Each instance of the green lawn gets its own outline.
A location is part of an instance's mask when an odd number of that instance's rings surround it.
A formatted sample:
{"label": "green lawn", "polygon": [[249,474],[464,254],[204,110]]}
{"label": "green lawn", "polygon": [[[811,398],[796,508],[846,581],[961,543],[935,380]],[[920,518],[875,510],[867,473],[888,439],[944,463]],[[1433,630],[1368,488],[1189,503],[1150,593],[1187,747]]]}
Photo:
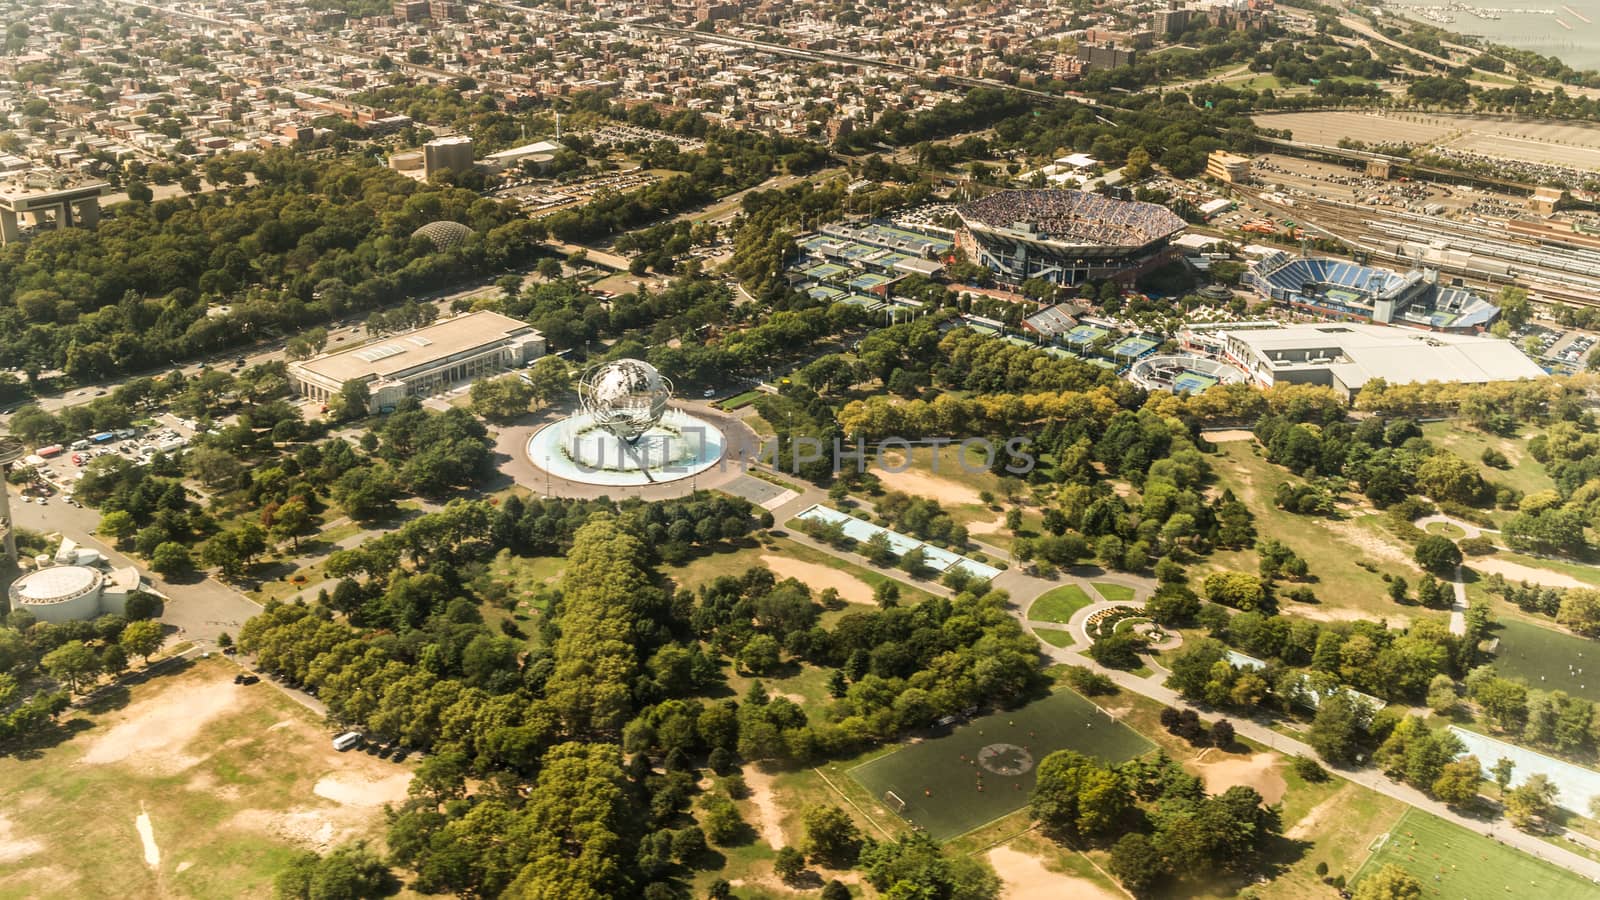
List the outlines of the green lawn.
{"label": "green lawn", "polygon": [[1035,621],[1053,622],[1064,624],[1070,621],[1071,616],[1094,601],[1079,585],[1068,584],[1052,589],[1039,597],[1028,609],[1028,619]]}
{"label": "green lawn", "polygon": [[1133,601],[1136,591],[1132,588],[1121,584],[1102,582],[1092,582],[1093,588],[1108,601],[1115,603],[1124,603]]}
{"label": "green lawn", "polygon": [[[1388,597],[1381,572],[1400,574],[1414,581],[1420,571],[1410,560],[1411,552],[1376,523],[1381,516],[1366,515],[1346,520],[1335,520],[1286,512],[1272,504],[1273,491],[1280,482],[1303,483],[1303,479],[1255,455],[1253,440],[1221,443],[1217,454],[1208,458],[1217,473],[1216,490],[1228,488],[1251,509],[1257,536],[1277,537],[1306,560],[1314,580],[1310,585],[1324,606],[1355,609],[1373,616],[1394,616],[1399,609]],[[1255,573],[1259,561],[1254,550],[1214,552],[1209,562],[1215,567]],[[1195,566],[1196,588],[1207,567]]]}
{"label": "green lawn", "polygon": [[723,409],[729,411],[737,410],[749,405],[761,396],[762,392],[755,390],[750,390],[726,399],[720,404]]}
{"label": "green lawn", "polygon": [[1600,702],[1600,642],[1515,619],[1503,618],[1493,636],[1500,640],[1492,661],[1497,671],[1506,676],[1523,678],[1531,687],[1549,691],[1558,689],[1593,702]]}
{"label": "green lawn", "polygon": [[[1522,436],[1507,438],[1483,433],[1458,420],[1446,420],[1422,425],[1424,436],[1434,445],[1451,451],[1472,464],[1486,480],[1514,488],[1526,494],[1553,488],[1554,483],[1542,465],[1526,452],[1527,441],[1536,433],[1531,431]],[[1492,468],[1481,462],[1482,451],[1489,448],[1497,449],[1507,457],[1511,467],[1503,470]]]}
{"label": "green lawn", "polygon": [[1065,648],[1073,645],[1074,639],[1069,631],[1056,629],[1036,628],[1033,633],[1040,639],[1056,647]]}
{"label": "green lawn", "polygon": [[1426,525],[1425,530],[1430,534],[1442,536],[1455,540],[1461,540],[1465,535],[1465,531],[1460,527],[1448,522],[1431,522]]}
{"label": "green lawn", "polygon": [[[1035,784],[1037,764],[1056,749],[1073,749],[1115,764],[1151,751],[1154,744],[1071,690],[1062,690],[1018,710],[996,712],[955,728],[947,735],[913,744],[855,767],[849,773],[881,803],[891,790],[905,802],[904,815],[939,840],[947,840],[1024,807]],[[987,766],[980,764],[980,751],[989,762]]]}
{"label": "green lawn", "polygon": [[1408,810],[1391,829],[1360,870],[1351,884],[1391,863],[1402,867],[1423,883],[1425,897],[1456,898],[1510,897],[1561,900],[1594,897],[1600,888],[1577,875],[1414,808]]}

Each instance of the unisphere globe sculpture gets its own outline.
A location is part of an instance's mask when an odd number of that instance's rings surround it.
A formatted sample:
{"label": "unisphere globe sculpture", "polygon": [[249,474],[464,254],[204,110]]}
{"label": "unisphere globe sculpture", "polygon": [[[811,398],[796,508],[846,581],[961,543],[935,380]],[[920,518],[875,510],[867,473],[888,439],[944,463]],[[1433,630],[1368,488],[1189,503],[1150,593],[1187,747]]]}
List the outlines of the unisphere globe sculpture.
{"label": "unisphere globe sculpture", "polygon": [[622,359],[592,367],[577,381],[580,409],[570,416],[539,429],[530,438],[525,451],[533,464],[566,483],[610,487],[651,485],[685,479],[711,468],[724,456],[725,436],[718,426],[683,409],[669,407],[673,384],[652,365],[637,359]]}
{"label": "unisphere globe sculpture", "polygon": [[623,359],[600,365],[589,370],[579,379],[578,388],[581,407],[594,423],[630,444],[635,444],[646,432],[660,424],[672,392],[672,383],[649,363],[634,359]]}

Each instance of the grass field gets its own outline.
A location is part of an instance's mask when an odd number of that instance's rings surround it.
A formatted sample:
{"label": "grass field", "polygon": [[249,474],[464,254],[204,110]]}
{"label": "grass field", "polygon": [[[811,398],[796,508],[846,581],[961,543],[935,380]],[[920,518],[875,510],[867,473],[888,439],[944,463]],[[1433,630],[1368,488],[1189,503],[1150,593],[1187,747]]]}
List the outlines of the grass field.
{"label": "grass field", "polygon": [[[1411,552],[1374,524],[1375,515],[1338,521],[1286,512],[1272,504],[1273,491],[1280,482],[1303,483],[1302,479],[1256,455],[1254,440],[1221,443],[1217,454],[1209,459],[1218,475],[1217,491],[1228,487],[1252,512],[1257,535],[1269,537],[1278,536],[1306,561],[1315,580],[1311,585],[1324,607],[1341,607],[1396,619],[1401,609],[1386,597],[1386,584],[1377,572],[1399,573],[1413,581],[1420,572],[1411,560]],[[1253,573],[1257,567],[1257,555],[1253,550],[1217,552],[1210,559],[1218,567]],[[1363,561],[1378,571],[1362,568]],[[1204,576],[1197,566],[1195,575]]]}
{"label": "grass field", "polygon": [[1070,584],[1052,589],[1039,597],[1029,608],[1027,615],[1030,620],[1065,624],[1070,621],[1071,616],[1093,602],[1088,593],[1079,586]]}
{"label": "grass field", "polygon": [[[1553,488],[1554,484],[1542,465],[1526,452],[1527,439],[1532,437],[1533,431],[1519,438],[1506,438],[1483,433],[1469,427],[1458,421],[1448,420],[1428,423],[1422,426],[1424,436],[1432,443],[1456,454],[1478,469],[1482,477],[1497,484],[1503,484],[1527,493]],[[1511,465],[1506,469],[1497,469],[1484,465],[1481,460],[1483,450],[1492,448],[1504,454]]]}
{"label": "grass field", "polygon": [[1600,889],[1576,875],[1416,809],[1408,809],[1353,879],[1353,883],[1391,863],[1403,867],[1424,884],[1424,897],[1457,898],[1511,897],[1550,900],[1573,900],[1596,896]]}
{"label": "grass field", "polygon": [[[1600,642],[1505,617],[1494,634],[1500,641],[1493,660],[1494,667],[1501,675],[1523,678],[1531,687],[1546,690],[1559,689],[1592,702],[1600,702]],[[1569,671],[1570,666],[1583,672]]]}
{"label": "grass field", "polygon": [[1122,603],[1131,602],[1135,596],[1134,588],[1119,584],[1106,582],[1093,582],[1092,586],[1105,600],[1115,603]]}
{"label": "grass field", "polygon": [[[7,798],[0,814],[0,897],[271,897],[273,876],[298,852],[365,839],[381,852],[382,803],[403,801],[411,769],[360,752],[337,754],[319,718],[270,684],[233,685],[234,663],[215,657],[163,672],[144,682],[111,691],[98,708],[68,715],[63,729],[71,735],[28,759],[0,758],[0,796]],[[153,846],[144,845],[135,823],[146,815]]]}
{"label": "grass field", "polygon": [[[1070,690],[1063,690],[1018,710],[1000,711],[955,728],[951,733],[910,745],[856,767],[849,772],[881,805],[886,792],[892,790],[907,804],[903,814],[940,841],[957,836],[1024,806],[1035,784],[1037,764],[1056,749],[1073,749],[1109,762],[1121,762],[1153,749],[1154,744]],[[987,769],[977,761],[987,748],[995,753]],[[997,770],[1022,770],[1009,775]]]}
{"label": "grass field", "polygon": [[1075,641],[1069,631],[1056,629],[1039,628],[1034,630],[1034,634],[1041,640],[1055,647],[1064,648],[1072,646]]}

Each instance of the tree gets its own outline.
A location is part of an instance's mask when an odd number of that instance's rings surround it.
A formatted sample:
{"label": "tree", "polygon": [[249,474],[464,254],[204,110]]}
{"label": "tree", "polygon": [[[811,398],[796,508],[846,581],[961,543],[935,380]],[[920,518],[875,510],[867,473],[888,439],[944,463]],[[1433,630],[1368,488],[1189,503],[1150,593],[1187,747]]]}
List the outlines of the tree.
{"label": "tree", "polygon": [[170,577],[186,573],[193,569],[194,563],[190,550],[182,544],[172,541],[165,541],[156,546],[150,556],[150,564],[153,569],[164,576]]}
{"label": "tree", "polygon": [[1213,602],[1232,607],[1246,612],[1261,609],[1266,601],[1266,591],[1259,578],[1240,572],[1223,571],[1210,573],[1202,583],[1207,598]]}
{"label": "tree", "polygon": [[551,405],[572,393],[572,374],[568,364],[562,357],[552,355],[543,357],[534,363],[527,371],[532,402],[543,406]]}
{"label": "tree", "polygon": [[784,883],[793,883],[805,869],[805,858],[798,850],[790,846],[786,846],[778,850],[774,862],[774,872]]}
{"label": "tree", "polygon": [[45,670],[52,678],[66,683],[71,690],[76,691],[80,684],[94,678],[100,672],[100,662],[96,655],[80,640],[69,640],[43,656],[40,662]]}
{"label": "tree", "polygon": [[1235,737],[1235,727],[1226,719],[1220,719],[1211,726],[1211,740],[1214,746],[1224,749],[1232,745]]}
{"label": "tree", "polygon": [[850,816],[837,806],[811,806],[804,812],[803,823],[805,828],[804,851],[809,858],[836,869],[853,867],[861,842],[861,836],[858,828]]}
{"label": "tree", "polygon": [[1147,891],[1165,875],[1165,864],[1161,854],[1147,835],[1137,832],[1132,832],[1121,837],[1112,847],[1109,862],[1110,871],[1133,896],[1139,896]]}
{"label": "tree", "polygon": [[495,379],[480,379],[472,384],[470,394],[472,411],[483,418],[496,422],[509,421],[528,412],[534,395],[533,388],[516,373]]}
{"label": "tree", "polygon": [[1438,535],[1427,535],[1418,542],[1414,552],[1415,561],[1424,569],[1443,576],[1450,576],[1461,563],[1463,558],[1459,547],[1448,538]]}
{"label": "tree", "polygon": [[1361,881],[1354,893],[1354,900],[1420,900],[1423,895],[1423,884],[1399,865],[1387,864],[1381,869]]}
{"label": "tree", "polygon": [[147,665],[150,656],[158,651],[164,640],[163,627],[159,621],[146,619],[129,623],[123,631],[120,641],[121,645],[130,656],[139,656]]}
{"label": "tree", "polygon": [[775,638],[766,634],[757,634],[749,639],[739,656],[740,665],[746,672],[757,675],[765,674],[776,668],[780,661],[780,646]]}
{"label": "tree", "polygon": [[1440,673],[1430,681],[1427,693],[1427,705],[1436,713],[1442,715],[1447,714],[1454,709],[1457,703],[1456,684],[1448,674]]}
{"label": "tree", "polygon": [[725,846],[741,839],[745,834],[747,827],[732,800],[720,794],[707,795],[702,804],[703,808],[700,823],[708,838],[714,843]]}
{"label": "tree", "polygon": [[831,879],[823,888],[820,896],[821,900],[850,900],[851,896],[849,889],[846,885],[837,879]]}
{"label": "tree", "polygon": [[1039,766],[1036,787],[1030,798],[1030,808],[1035,818],[1042,822],[1047,830],[1066,837],[1088,837],[1107,833],[1133,806],[1132,794],[1119,776],[1093,760],[1072,751],[1057,751],[1046,756]]}
{"label": "tree", "polygon": [[1516,827],[1528,830],[1537,822],[1546,819],[1558,794],[1558,788],[1543,774],[1535,774],[1528,777],[1522,784],[1507,791],[1504,796],[1504,805],[1507,818]]}
{"label": "tree", "polygon": [[1128,153],[1123,171],[1124,177],[1131,181],[1141,179],[1147,176],[1152,168],[1152,161],[1149,152],[1142,147],[1134,147]]}
{"label": "tree", "polygon": [[1370,709],[1364,701],[1340,692],[1321,700],[1306,740],[1323,759],[1331,763],[1342,764],[1353,762],[1359,750],[1361,740],[1371,719]]}
{"label": "tree", "polygon": [[97,529],[98,533],[110,538],[119,546],[138,531],[139,525],[131,513],[123,510],[116,510],[105,513],[102,517]]}
{"label": "tree", "polygon": [[367,850],[363,843],[339,848],[320,858],[313,852],[302,853],[288,863],[275,879],[274,886],[279,900],[358,900],[384,896],[393,892],[395,881],[388,868],[379,857]]}
{"label": "tree", "polygon": [[1466,806],[1476,801],[1481,774],[1481,764],[1477,757],[1470,755],[1446,764],[1441,773],[1431,787],[1434,795],[1448,804],[1455,806]]}
{"label": "tree", "polygon": [[1508,789],[1514,773],[1515,763],[1511,759],[1503,757],[1496,761],[1491,770],[1492,778],[1503,793]]}
{"label": "tree", "polygon": [[1556,617],[1558,623],[1588,637],[1600,637],[1600,591],[1584,588],[1574,588],[1568,590],[1563,594]]}
{"label": "tree", "polygon": [[298,497],[294,497],[283,503],[272,513],[270,528],[272,535],[279,540],[287,539],[291,541],[294,550],[298,552],[298,537],[306,532],[312,524],[312,515],[304,500]]}

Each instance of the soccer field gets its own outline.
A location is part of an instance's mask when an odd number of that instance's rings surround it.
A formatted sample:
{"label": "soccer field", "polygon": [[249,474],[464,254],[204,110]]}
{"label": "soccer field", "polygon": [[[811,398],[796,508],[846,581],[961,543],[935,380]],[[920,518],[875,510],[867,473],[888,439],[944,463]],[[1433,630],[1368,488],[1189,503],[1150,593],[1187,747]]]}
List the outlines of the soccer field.
{"label": "soccer field", "polygon": [[[1051,752],[1067,748],[1116,764],[1152,750],[1154,744],[1072,691],[1064,690],[1017,710],[997,712],[974,720],[942,736],[916,743],[858,766],[849,773],[869,791],[878,802],[901,814],[937,839],[946,840],[1024,807],[1035,784],[1037,764]],[[906,804],[902,812],[884,799],[891,790]]]}
{"label": "soccer field", "polygon": [[1600,702],[1600,642],[1509,618],[1502,621],[1492,635],[1500,640],[1492,661],[1497,673],[1507,677],[1521,677],[1532,688],[1544,690],[1560,690],[1592,702]]}
{"label": "soccer field", "polygon": [[1576,900],[1600,896],[1600,887],[1572,873],[1414,808],[1405,812],[1358,872],[1352,884],[1392,863],[1405,869],[1424,884],[1423,897],[1450,900],[1489,898],[1539,898],[1543,900]]}

